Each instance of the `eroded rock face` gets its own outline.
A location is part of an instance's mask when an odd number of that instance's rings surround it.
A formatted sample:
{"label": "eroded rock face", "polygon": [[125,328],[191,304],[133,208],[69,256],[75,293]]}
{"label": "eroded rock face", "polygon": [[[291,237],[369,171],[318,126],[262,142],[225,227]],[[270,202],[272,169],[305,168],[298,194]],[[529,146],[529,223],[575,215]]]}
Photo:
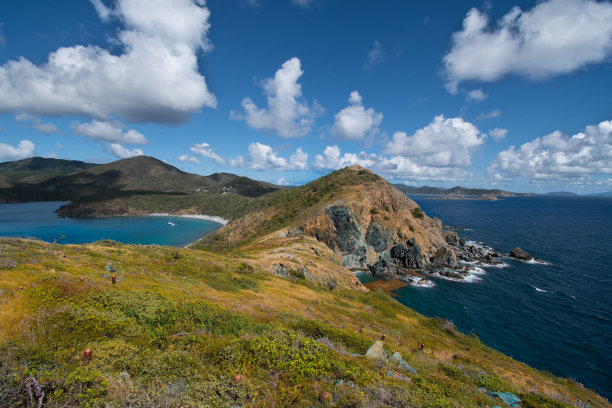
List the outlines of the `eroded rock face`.
{"label": "eroded rock face", "polygon": [[393,237],[377,222],[375,221],[370,224],[366,233],[366,240],[367,244],[373,247],[376,252],[382,252],[386,250],[393,241]]}
{"label": "eroded rock face", "polygon": [[353,213],[345,206],[339,206],[337,205],[326,208],[326,213],[331,220],[335,227],[335,237],[326,237],[328,241],[331,239],[331,242],[326,242],[331,247],[336,247],[342,252],[343,256],[342,265],[346,267],[361,267],[365,266],[367,250],[367,245],[363,237],[363,231],[359,222]]}

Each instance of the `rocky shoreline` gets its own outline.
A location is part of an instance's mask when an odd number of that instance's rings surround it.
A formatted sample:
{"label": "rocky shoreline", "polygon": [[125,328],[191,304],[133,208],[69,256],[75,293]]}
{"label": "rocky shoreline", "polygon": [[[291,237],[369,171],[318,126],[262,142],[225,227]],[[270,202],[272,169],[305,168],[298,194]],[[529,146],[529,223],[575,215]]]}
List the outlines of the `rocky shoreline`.
{"label": "rocky shoreline", "polygon": [[458,281],[469,281],[478,279],[474,276],[485,273],[481,266],[490,267],[497,267],[504,266],[503,259],[504,255],[493,251],[492,249],[476,242],[465,240],[452,231],[444,231],[445,242],[449,245],[439,248],[432,257],[424,256],[420,247],[413,238],[405,242],[394,246],[389,250],[382,252],[378,261],[368,267],[374,277],[382,279],[397,279],[413,285],[426,287],[435,286],[427,277],[435,277]]}

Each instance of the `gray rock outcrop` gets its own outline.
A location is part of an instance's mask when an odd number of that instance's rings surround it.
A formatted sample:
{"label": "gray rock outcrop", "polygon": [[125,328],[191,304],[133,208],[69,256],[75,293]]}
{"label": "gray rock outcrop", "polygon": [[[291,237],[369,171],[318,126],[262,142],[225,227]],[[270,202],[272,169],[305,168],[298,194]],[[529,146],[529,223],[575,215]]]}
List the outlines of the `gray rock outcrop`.
{"label": "gray rock outcrop", "polygon": [[533,259],[533,256],[519,247],[516,247],[510,251],[510,257],[514,258],[519,260],[528,261]]}

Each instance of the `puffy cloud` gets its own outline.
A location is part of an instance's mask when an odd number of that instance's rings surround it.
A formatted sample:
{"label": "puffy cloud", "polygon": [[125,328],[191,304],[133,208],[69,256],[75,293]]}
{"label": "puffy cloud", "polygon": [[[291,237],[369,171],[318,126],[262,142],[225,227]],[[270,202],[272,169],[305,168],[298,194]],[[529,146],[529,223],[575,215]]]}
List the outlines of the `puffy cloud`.
{"label": "puffy cloud", "polygon": [[466,100],[468,102],[474,101],[475,102],[480,102],[484,100],[489,96],[480,89],[475,89],[470,91],[469,91],[467,95]]}
{"label": "puffy cloud", "polygon": [[603,121],[597,125],[587,126],[585,131],[569,137],[558,131],[523,144],[517,149],[513,146],[499,153],[487,170],[492,177],[499,180],[523,177],[536,181],[579,178],[595,174],[612,174],[612,121]]}
{"label": "puffy cloud", "polygon": [[287,171],[308,170],[308,155],[299,148],[288,159],[278,156],[271,146],[266,145],[256,142],[249,145],[249,160],[245,160],[241,155],[236,158],[229,161],[232,167],[239,167],[248,168],[256,170],[265,170],[270,169],[280,171],[286,170]]}
{"label": "puffy cloud", "polygon": [[525,11],[516,6],[498,21],[494,27],[490,27],[488,16],[475,8],[471,9],[464,18],[462,30],[453,34],[451,51],[443,58],[448,92],[456,93],[460,82],[471,80],[477,80],[489,82],[495,81],[509,74],[516,74],[535,80],[541,80],[552,76],[571,72],[587,65],[603,61],[612,51],[612,3],[592,0],[550,0],[538,2],[531,10]]}
{"label": "puffy cloud", "polygon": [[495,128],[489,132],[490,136],[496,141],[500,141],[505,138],[505,137],[508,132],[508,130],[503,128]]}
{"label": "puffy cloud", "polygon": [[96,11],[101,20],[106,22],[109,21],[112,14],[112,10],[107,7],[102,1],[103,0],[90,0]]}
{"label": "puffy cloud", "polygon": [[35,144],[28,140],[21,140],[17,147],[14,147],[4,143],[0,143],[0,160],[4,160],[9,161],[18,160],[34,156],[35,150]]}
{"label": "puffy cloud", "polygon": [[143,151],[137,148],[130,150],[117,143],[112,143],[107,146],[107,152],[115,156],[120,159],[130,158],[133,157],[143,155]]}
{"label": "puffy cloud", "polygon": [[427,166],[417,162],[414,158],[409,158],[398,156],[387,157],[382,155],[370,154],[364,152],[356,153],[341,153],[341,149],[337,146],[327,146],[323,154],[316,155],[313,163],[313,167],[318,170],[334,170],[357,164],[370,169],[383,176],[400,181],[449,181],[464,180],[469,178],[471,174],[461,169],[446,167],[435,167]]}
{"label": "puffy cloud", "polygon": [[283,138],[298,137],[303,137],[311,131],[315,117],[322,113],[322,108],[315,102],[311,107],[306,102],[301,102],[302,92],[301,84],[297,82],[299,78],[303,73],[300,60],[295,57],[284,63],[276,73],[274,78],[266,79],[263,83],[264,92],[267,98],[268,108],[260,108],[248,97],[244,98],[241,103],[246,113],[242,114],[232,111],[230,115],[231,119],[244,120],[252,128],[276,133]]}
{"label": "puffy cloud", "polygon": [[486,113],[481,114],[476,117],[476,119],[480,120],[484,120],[488,119],[497,118],[501,116],[501,112],[499,109],[495,109],[491,111]]}
{"label": "puffy cloud", "polygon": [[368,135],[372,135],[378,132],[378,128],[383,118],[383,114],[375,112],[372,108],[365,109],[362,103],[362,97],[357,91],[353,91],[350,95],[349,100],[350,106],[343,109],[335,115],[335,120],[333,130],[333,134],[340,139],[349,140],[362,140]]}
{"label": "puffy cloud", "polygon": [[201,0],[117,0],[111,10],[99,0],[91,0],[102,20],[117,18],[124,26],[115,40],[122,46],[122,53],[116,54],[94,45],[62,47],[50,54],[46,63],[37,65],[24,58],[9,61],[0,66],[0,113],[17,110],[36,115],[81,115],[104,119],[117,115],[134,122],[177,123],[187,120],[190,113],[197,112],[204,106],[215,107],[217,103],[215,97],[208,89],[204,78],[198,71],[197,53],[211,48],[206,37],[210,26],[208,20],[210,13]]}
{"label": "puffy cloud", "polygon": [[432,167],[467,167],[471,165],[471,156],[475,149],[484,142],[485,137],[474,125],[459,118],[451,118],[445,119],[443,115],[435,117],[429,125],[416,131],[411,137],[404,132],[396,132],[391,141],[387,143],[385,153],[412,159],[416,164]]}
{"label": "puffy cloud", "polygon": [[369,70],[378,63],[383,61],[386,57],[386,53],[383,47],[383,44],[377,40],[375,40],[373,47],[368,53],[368,57],[364,66],[364,70]]}
{"label": "puffy cloud", "polygon": [[200,162],[200,160],[196,157],[184,154],[184,155],[179,156],[177,159],[182,162],[189,162],[199,164]]}
{"label": "puffy cloud", "polygon": [[91,123],[80,123],[76,122],[72,123],[70,127],[74,134],[106,142],[124,143],[131,144],[146,144],[148,142],[143,134],[135,130],[131,129],[124,133],[120,124],[108,121],[93,120]]}
{"label": "puffy cloud", "polygon": [[363,151],[357,154],[353,153],[345,153],[341,156],[341,149],[336,145],[332,146],[327,146],[322,155],[320,154],[316,155],[313,162],[313,167],[320,170],[327,170],[329,169],[334,170],[357,164],[363,167],[372,168],[378,159],[376,155],[363,152]]}
{"label": "puffy cloud", "polygon": [[277,185],[281,186],[285,186],[289,185],[289,183],[285,178],[281,176],[276,182]]}
{"label": "puffy cloud", "polygon": [[51,123],[44,123],[41,119],[29,114],[25,113],[21,113],[14,116],[16,121],[21,122],[31,122],[31,127],[38,132],[48,134],[60,133],[60,131],[56,125]]}
{"label": "puffy cloud", "polygon": [[203,142],[204,143],[194,145],[189,150],[203,157],[213,160],[219,164],[225,164],[225,159],[224,159],[213,151],[211,146],[207,143]]}

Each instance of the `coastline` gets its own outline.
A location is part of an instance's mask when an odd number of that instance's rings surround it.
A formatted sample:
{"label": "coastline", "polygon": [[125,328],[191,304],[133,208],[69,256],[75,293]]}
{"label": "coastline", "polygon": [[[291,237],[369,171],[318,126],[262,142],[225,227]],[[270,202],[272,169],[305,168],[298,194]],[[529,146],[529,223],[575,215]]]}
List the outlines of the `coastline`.
{"label": "coastline", "polygon": [[[152,213],[148,216],[155,216],[159,217],[168,216],[182,218],[188,218],[209,221],[221,224],[223,226],[227,225],[230,221],[219,216],[202,215],[194,214],[185,214],[177,215],[179,214],[159,213]],[[195,240],[183,246],[183,248],[188,248],[209,234],[206,234]]]}
{"label": "coastline", "polygon": [[152,213],[146,215],[151,216],[157,216],[161,217],[166,216],[185,218],[198,219],[218,223],[224,226],[230,221],[219,216],[202,215],[192,214],[180,214],[158,213]]}

